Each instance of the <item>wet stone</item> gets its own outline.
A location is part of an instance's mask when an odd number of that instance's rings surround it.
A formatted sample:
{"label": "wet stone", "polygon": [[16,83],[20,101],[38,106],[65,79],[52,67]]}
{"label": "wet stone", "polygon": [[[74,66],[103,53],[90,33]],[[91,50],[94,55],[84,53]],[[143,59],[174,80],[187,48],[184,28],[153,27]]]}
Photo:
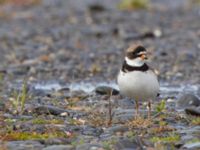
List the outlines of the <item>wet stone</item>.
{"label": "wet stone", "polygon": [[133,142],[127,139],[121,139],[118,141],[117,142],[114,147],[115,150],[132,150],[140,148],[139,147],[135,141],[133,141]]}
{"label": "wet stone", "polygon": [[186,108],[192,106],[197,106],[195,107],[200,106],[200,99],[196,96],[193,94],[184,94],[182,95],[178,98],[178,99],[176,103],[176,106],[179,108]]}
{"label": "wet stone", "polygon": [[191,143],[183,145],[183,149],[184,148],[192,150],[195,150],[200,149],[200,142],[193,142],[195,143]]}
{"label": "wet stone", "polygon": [[95,136],[99,136],[103,131],[101,128],[97,128],[88,126],[84,128],[82,134],[85,135]]}
{"label": "wet stone", "polygon": [[102,146],[99,144],[92,144],[86,143],[88,144],[78,145],[76,148],[76,150],[97,150],[102,149]]}
{"label": "wet stone", "polygon": [[200,116],[200,107],[188,107],[190,108],[186,108],[185,111],[187,114],[196,116]]}
{"label": "wet stone", "polygon": [[98,86],[95,90],[95,91],[97,94],[106,95],[110,95],[111,92],[112,94],[113,95],[118,95],[119,93],[119,91],[111,87],[105,86]]}
{"label": "wet stone", "polygon": [[71,145],[53,145],[49,146],[45,148],[41,149],[44,150],[74,150],[74,147]]}
{"label": "wet stone", "polygon": [[110,127],[105,130],[105,132],[112,133],[120,132],[124,132],[128,131],[128,127],[123,125],[117,125]]}
{"label": "wet stone", "polygon": [[5,101],[0,101],[0,111],[5,111],[6,107],[4,106],[6,106],[4,102]]}
{"label": "wet stone", "polygon": [[45,146],[36,141],[13,141],[11,142],[7,142],[6,145],[7,149],[10,150],[25,150],[29,149],[40,150]]}
{"label": "wet stone", "polygon": [[56,116],[64,114],[62,113],[67,113],[68,116],[73,117],[77,117],[84,116],[85,114],[81,112],[77,111],[70,110],[68,109],[64,109],[49,105],[41,105],[43,106],[38,106],[33,109],[33,112],[40,115],[41,114],[49,114],[54,115]]}
{"label": "wet stone", "polygon": [[44,106],[39,106],[35,107],[33,112],[39,114],[46,114],[59,115],[65,112],[68,112],[65,110],[57,107],[46,105],[42,105]]}

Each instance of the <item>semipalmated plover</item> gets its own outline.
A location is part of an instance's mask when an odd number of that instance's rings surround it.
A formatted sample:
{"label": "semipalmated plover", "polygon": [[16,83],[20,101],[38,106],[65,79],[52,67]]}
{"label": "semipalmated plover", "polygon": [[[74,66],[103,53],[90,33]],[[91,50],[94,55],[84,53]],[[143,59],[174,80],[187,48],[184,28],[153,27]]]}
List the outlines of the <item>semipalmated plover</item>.
{"label": "semipalmated plover", "polygon": [[136,119],[139,113],[139,106],[138,102],[141,101],[147,101],[149,110],[148,112],[148,116],[150,119],[151,107],[151,100],[155,99],[157,96],[159,92],[159,83],[156,75],[153,70],[149,68],[150,67],[146,64],[147,56],[147,50],[140,44],[136,44],[129,47],[126,52],[125,59],[123,63],[122,67],[118,75],[118,79],[117,79],[119,87],[121,94],[126,96],[135,100],[136,108]]}

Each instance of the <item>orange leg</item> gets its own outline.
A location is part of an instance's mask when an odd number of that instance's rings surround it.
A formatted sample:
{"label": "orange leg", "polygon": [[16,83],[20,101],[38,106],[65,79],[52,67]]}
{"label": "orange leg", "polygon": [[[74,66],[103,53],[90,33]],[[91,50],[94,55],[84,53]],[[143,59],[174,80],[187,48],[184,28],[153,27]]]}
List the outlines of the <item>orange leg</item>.
{"label": "orange leg", "polygon": [[135,104],[136,105],[135,108],[136,108],[135,119],[137,119],[139,115],[139,104],[137,100],[136,99]]}
{"label": "orange leg", "polygon": [[149,100],[148,103],[148,119],[151,119],[151,100]]}

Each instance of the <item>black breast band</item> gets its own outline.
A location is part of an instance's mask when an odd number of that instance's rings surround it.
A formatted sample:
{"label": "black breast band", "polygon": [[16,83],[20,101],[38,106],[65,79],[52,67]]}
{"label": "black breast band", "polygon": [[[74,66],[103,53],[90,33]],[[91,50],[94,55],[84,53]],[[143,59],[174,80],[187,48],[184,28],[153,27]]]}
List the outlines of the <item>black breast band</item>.
{"label": "black breast band", "polygon": [[125,60],[122,67],[122,71],[125,72],[137,71],[141,71],[144,72],[148,70],[149,68],[147,64],[145,62],[142,66],[136,67],[137,66],[132,66],[128,65],[126,61]]}

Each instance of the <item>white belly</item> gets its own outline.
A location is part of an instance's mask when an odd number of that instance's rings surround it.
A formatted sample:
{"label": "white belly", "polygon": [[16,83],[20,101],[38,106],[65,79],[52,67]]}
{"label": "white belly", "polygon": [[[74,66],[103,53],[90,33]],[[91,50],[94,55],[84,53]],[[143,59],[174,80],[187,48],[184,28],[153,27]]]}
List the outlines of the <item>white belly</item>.
{"label": "white belly", "polygon": [[135,100],[143,100],[154,99],[157,95],[159,91],[159,84],[156,75],[150,70],[151,71],[143,72],[139,71],[135,71],[127,73],[125,73],[121,71],[120,72],[118,76],[118,83],[121,94],[122,94],[129,97],[134,99]]}

